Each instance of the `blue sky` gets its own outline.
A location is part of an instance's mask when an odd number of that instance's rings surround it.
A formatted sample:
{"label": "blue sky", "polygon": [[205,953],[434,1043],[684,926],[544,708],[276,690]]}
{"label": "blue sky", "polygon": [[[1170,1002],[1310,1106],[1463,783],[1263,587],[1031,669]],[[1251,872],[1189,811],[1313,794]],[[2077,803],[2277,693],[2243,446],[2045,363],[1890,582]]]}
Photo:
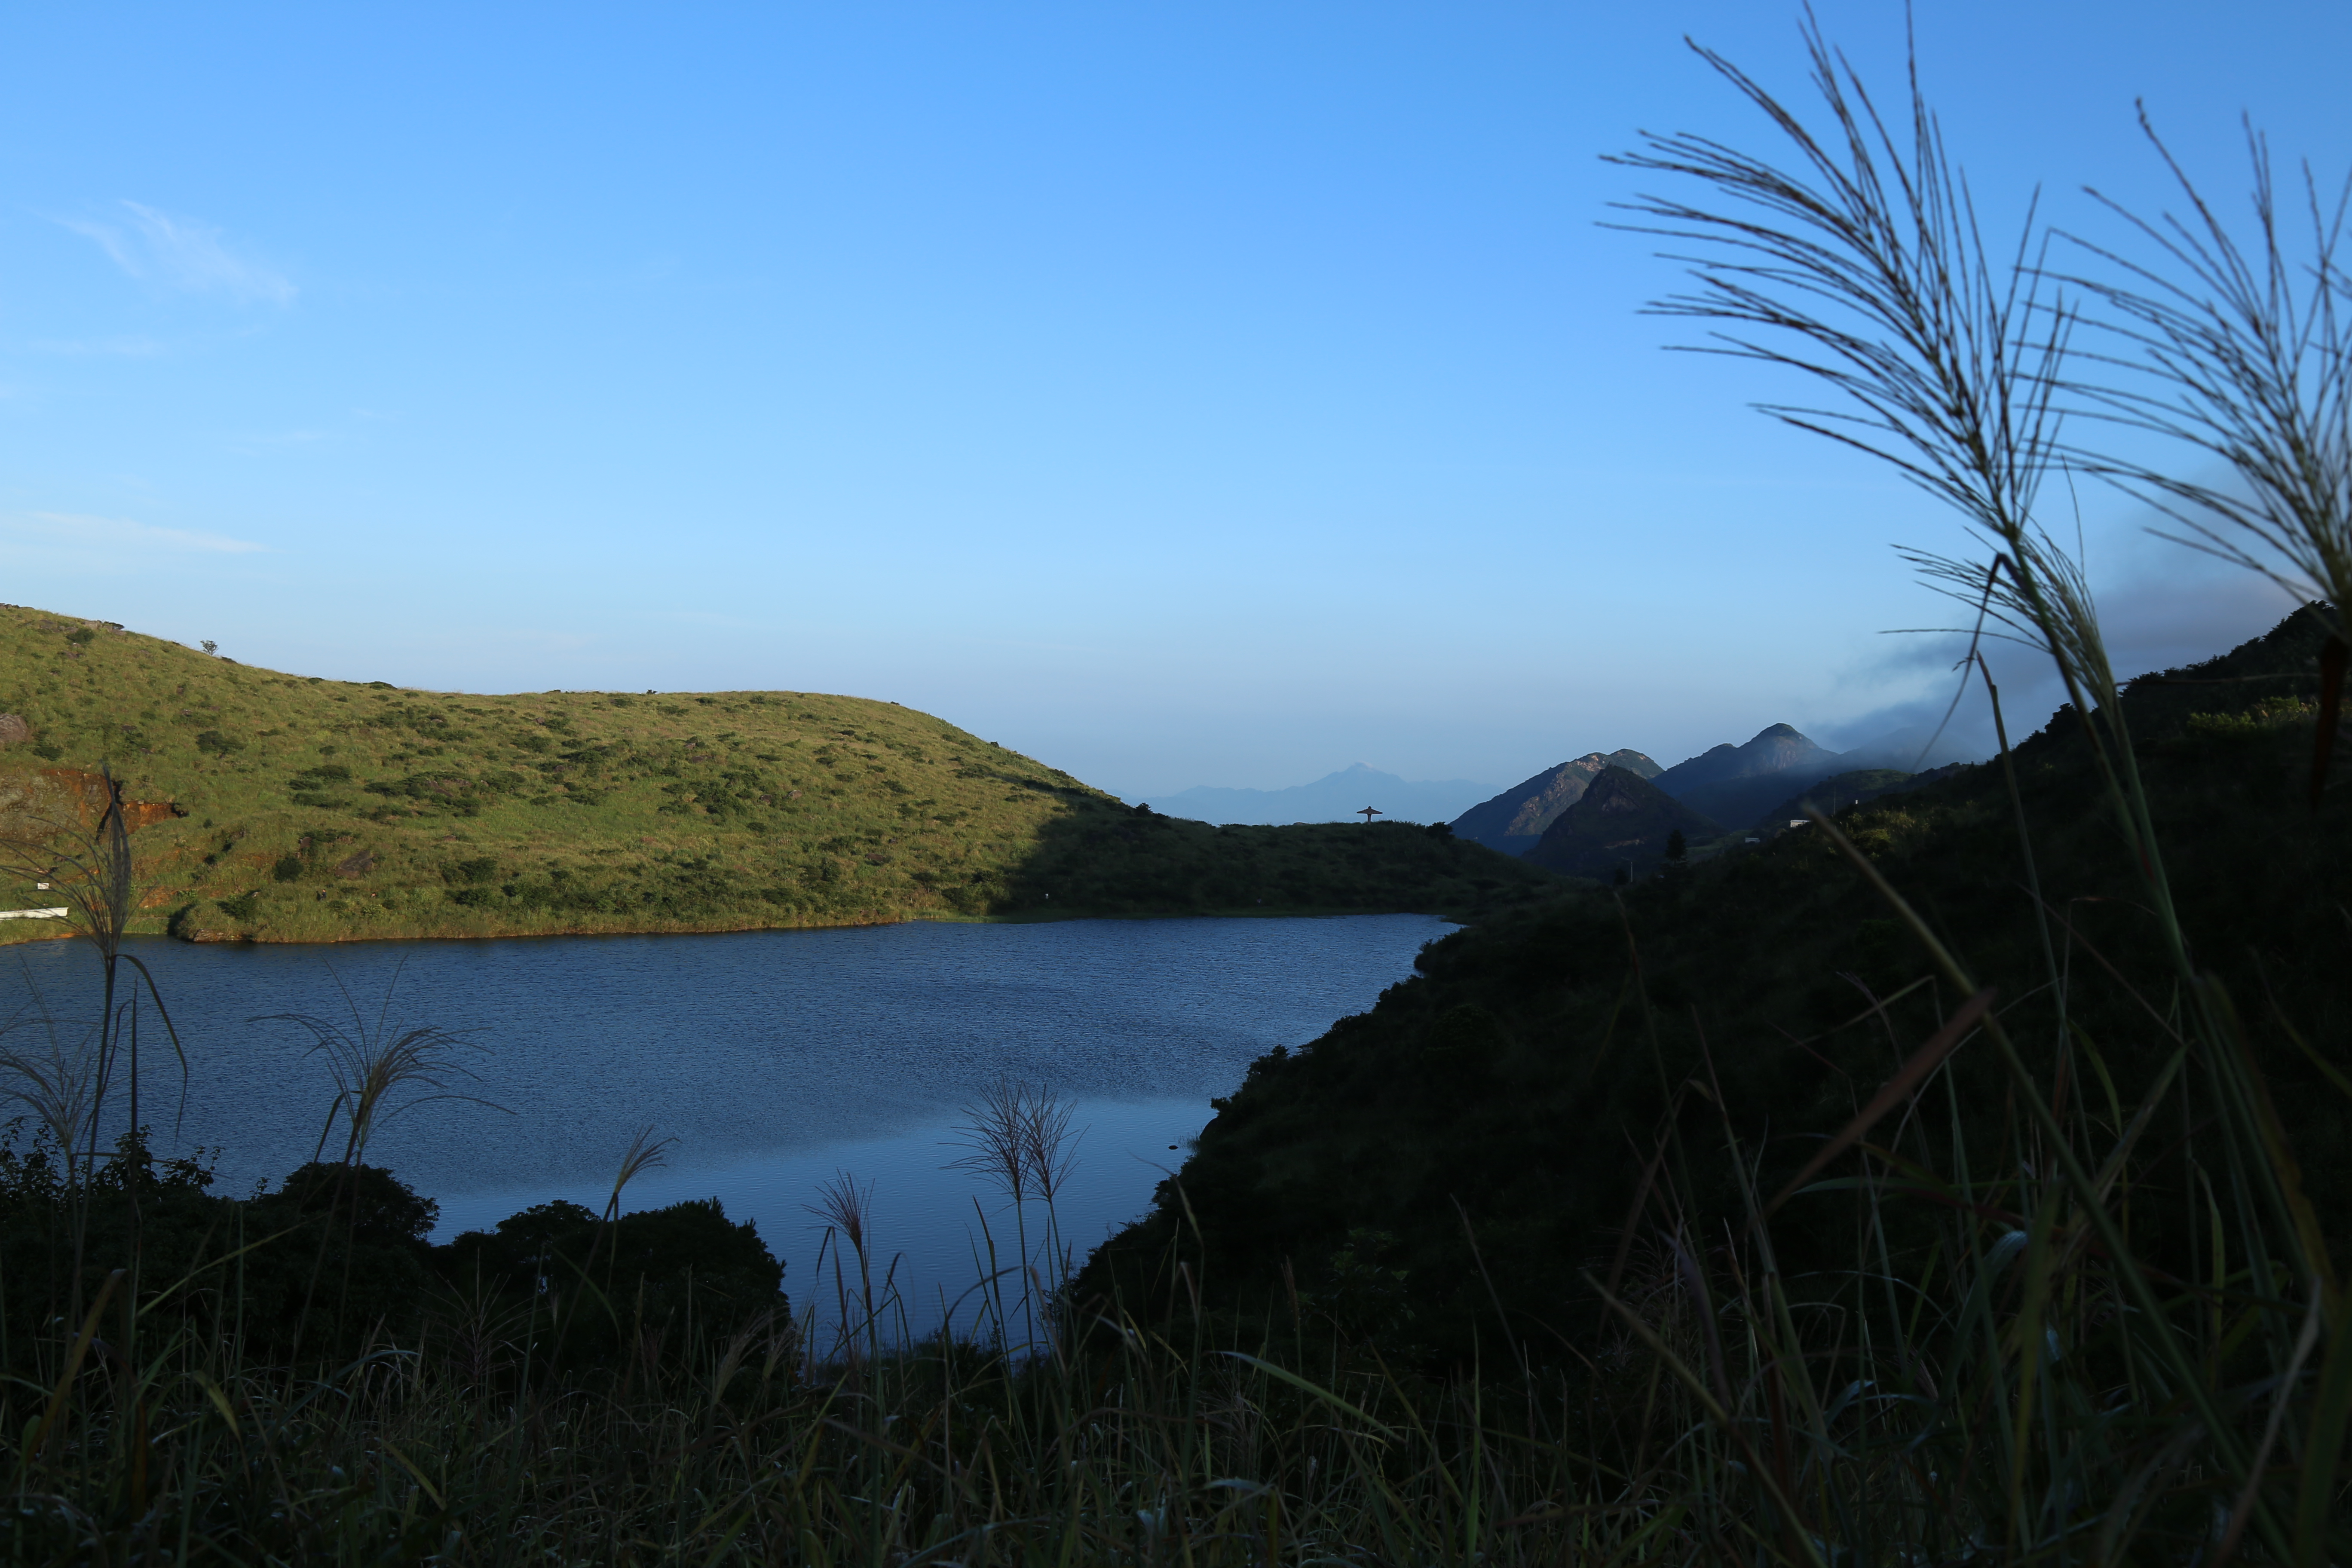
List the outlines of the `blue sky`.
{"label": "blue sky", "polygon": [[[14,8],[0,29],[0,556],[8,600],[98,617],[299,672],[467,689],[777,688],[855,692],[930,710],[1134,798],[1196,784],[1279,787],[1359,760],[1411,777],[1513,780],[1572,753],[1632,744],[1667,762],[1784,719],[1835,742],[1915,715],[1940,679],[1941,647],[1878,634],[1940,617],[1887,546],[1954,543],[1950,523],[1885,474],[1748,413],[1748,399],[1790,390],[1739,365],[1659,352],[1679,331],[1638,310],[1676,279],[1641,239],[1597,226],[1641,183],[1599,160],[1652,129],[1762,144],[1754,122],[1681,44],[1689,33],[1793,93],[1801,69],[1793,5],[1295,4]],[[1990,217],[2008,224],[2036,184],[2060,219],[2091,225],[2084,182],[2152,205],[2163,194],[2131,114],[2142,96],[2202,178],[2235,196],[2240,112],[2341,177],[2352,6],[1917,3],[1925,79]],[[2202,655],[2275,618],[2277,596],[2144,539],[2126,507],[2086,494],[2084,528],[2123,663]],[[1890,91],[1904,35],[1899,5],[1828,3],[1823,25]]]}

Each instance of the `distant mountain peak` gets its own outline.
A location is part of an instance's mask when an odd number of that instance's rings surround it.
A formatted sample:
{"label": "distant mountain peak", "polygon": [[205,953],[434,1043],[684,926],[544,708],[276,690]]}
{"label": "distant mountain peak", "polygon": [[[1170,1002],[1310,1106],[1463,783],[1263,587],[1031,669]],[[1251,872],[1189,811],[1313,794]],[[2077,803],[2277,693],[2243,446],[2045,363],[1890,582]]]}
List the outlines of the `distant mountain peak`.
{"label": "distant mountain peak", "polygon": [[1742,745],[1719,744],[1665,771],[1655,779],[1660,789],[1679,799],[1699,786],[1776,773],[1826,761],[1833,756],[1788,723],[1774,723],[1759,731],[1751,740]]}
{"label": "distant mountain peak", "polygon": [[1945,742],[1930,747],[1935,733],[1923,729],[1900,730],[1843,753],[1828,751],[1786,722],[1769,725],[1742,745],[1719,744],[1666,771],[1656,779],[1659,787],[1686,805],[1726,824],[1748,824],[1824,780],[1844,779],[1832,795],[1855,788],[1879,788],[1886,780],[1859,784],[1844,775],[1889,771],[1906,775],[1921,768],[1966,759],[1960,750]]}
{"label": "distant mountain peak", "polygon": [[1201,785],[1152,798],[1153,808],[1166,816],[1219,823],[1267,825],[1347,820],[1369,805],[1391,820],[1407,822],[1446,821],[1459,812],[1463,803],[1484,795],[1492,785],[1465,781],[1410,782],[1359,761],[1307,784],[1271,790]]}

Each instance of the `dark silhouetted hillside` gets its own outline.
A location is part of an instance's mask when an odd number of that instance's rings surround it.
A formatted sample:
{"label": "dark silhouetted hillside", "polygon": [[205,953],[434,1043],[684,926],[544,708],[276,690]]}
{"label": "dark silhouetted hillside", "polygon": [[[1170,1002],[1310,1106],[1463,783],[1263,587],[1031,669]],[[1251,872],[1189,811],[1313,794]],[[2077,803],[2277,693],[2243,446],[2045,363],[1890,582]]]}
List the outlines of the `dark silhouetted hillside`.
{"label": "dark silhouetted hillside", "polygon": [[1969,764],[1952,764],[1927,773],[1912,773],[1898,769],[1871,768],[1850,770],[1806,784],[1765,811],[1750,825],[1760,832],[1784,831],[1796,822],[1806,820],[1805,811],[1810,804],[1829,814],[1899,791],[1921,787],[1948,776]]}
{"label": "dark silhouetted hillside", "polygon": [[[1728,1215],[1783,1184],[1960,1002],[1880,895],[1818,829],[1806,829],[1608,894],[1589,887],[1457,932],[1423,951],[1415,977],[1301,1050],[1270,1052],[1219,1110],[1150,1216],[1096,1253],[1080,1295],[1186,1270],[1221,1308],[1249,1322],[1286,1323],[1295,1300],[1329,1300],[1373,1241],[1403,1319],[1433,1361],[1490,1353],[1505,1322],[1528,1354],[1568,1357],[1535,1326],[1602,1342],[1586,1270],[1605,1276],[1626,1245],[1651,1247],[1675,1222],[1636,1201],[1670,1184],[1646,1163],[1670,1124],[1695,1139],[1738,1138],[1754,1164],[1734,1186],[1733,1166],[1675,1175],[1680,1211]],[[2352,1034],[2352,992],[2345,985],[2343,889],[2352,872],[2352,771],[2342,759],[2317,810],[2308,801],[2323,626],[2301,614],[2220,659],[2132,682],[2124,699],[2183,925],[2199,965],[2233,1001],[2247,1058],[2260,1065],[2312,1206],[2338,1257],[2352,1219],[2352,1103],[2338,1089]],[[2182,1048],[2167,1021],[2174,974],[2075,715],[2064,710],[2015,750],[2018,788],[2070,986],[2062,1015],[2021,866],[2017,816],[2000,765],[1962,766],[1838,813],[1842,831],[1997,994],[2028,1068],[2048,1082],[2062,1048],[2084,1068],[2084,1103],[2112,1136]],[[2161,1105],[2171,1147],[2132,1210],[2134,1245],[2177,1264],[2207,1221],[2190,1159],[2206,1110],[2181,1089]],[[1955,1052],[1931,1107],[1972,1139],[1997,1141],[2012,1080],[1981,1043]],[[1827,1192],[1785,1208],[1773,1236],[1786,1279],[1851,1258],[1854,1205]],[[1612,772],[1553,827],[1559,833],[1606,787],[1651,788]],[[1922,1203],[1956,1202],[1948,1188],[1921,1189]]]}

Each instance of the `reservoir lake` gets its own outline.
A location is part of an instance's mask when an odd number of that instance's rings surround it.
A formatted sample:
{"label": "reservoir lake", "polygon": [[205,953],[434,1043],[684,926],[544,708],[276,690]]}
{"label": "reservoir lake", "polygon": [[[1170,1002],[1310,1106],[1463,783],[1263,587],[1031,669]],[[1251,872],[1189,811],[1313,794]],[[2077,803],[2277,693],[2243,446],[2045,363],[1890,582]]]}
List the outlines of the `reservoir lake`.
{"label": "reservoir lake", "polygon": [[[1000,1079],[1044,1085],[1075,1105],[1076,1163],[1057,1212],[1076,1258],[1148,1208],[1152,1191],[1258,1055],[1309,1041],[1410,973],[1418,949],[1451,928],[1433,916],[1391,915],[1311,919],[1138,920],[999,924],[927,922],[824,931],[297,945],[203,945],[141,938],[126,945],[152,970],[188,1056],[186,1089],[151,1009],[142,1013],[142,1110],[159,1156],[205,1149],[227,1194],[278,1181],[313,1154],[336,1090],[310,1033],[264,1015],[309,1014],[352,1030],[355,1007],[370,1029],[435,1026],[464,1035],[448,1089],[479,1100],[418,1100],[380,1125],[366,1156],[440,1205],[437,1241],[555,1197],[601,1211],[623,1153],[640,1127],[676,1140],[667,1162],[628,1186],[626,1210],[716,1195],[732,1219],[751,1219],[782,1261],[796,1310],[832,1295],[812,1277],[824,1226],[807,1208],[838,1172],[869,1184],[877,1275],[891,1261],[910,1328],[932,1328],[976,1278],[982,1215],[1012,1261],[1010,1205],[959,1160],[964,1108]],[[0,985],[0,1017],[87,1019],[95,1013],[97,959],[86,943],[54,942],[12,948]]]}

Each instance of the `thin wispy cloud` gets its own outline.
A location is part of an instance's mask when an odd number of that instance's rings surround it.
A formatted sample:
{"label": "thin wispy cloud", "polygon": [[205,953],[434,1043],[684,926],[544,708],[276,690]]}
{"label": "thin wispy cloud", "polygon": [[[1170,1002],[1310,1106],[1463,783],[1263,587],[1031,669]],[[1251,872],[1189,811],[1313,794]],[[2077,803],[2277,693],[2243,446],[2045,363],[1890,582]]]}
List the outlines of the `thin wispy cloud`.
{"label": "thin wispy cloud", "polygon": [[120,335],[114,337],[89,340],[35,340],[28,345],[34,352],[68,356],[156,357],[167,352],[166,344],[153,338],[132,335]]}
{"label": "thin wispy cloud", "polygon": [[22,543],[49,543],[86,549],[229,554],[264,552],[266,545],[206,532],[154,526],[131,520],[81,514],[35,511],[0,515],[0,537]]}
{"label": "thin wispy cloud", "polygon": [[280,273],[231,247],[217,226],[168,214],[133,200],[119,201],[120,218],[58,217],[53,221],[95,243],[130,277],[184,292],[223,295],[244,303],[290,304],[297,293],[296,286]]}

